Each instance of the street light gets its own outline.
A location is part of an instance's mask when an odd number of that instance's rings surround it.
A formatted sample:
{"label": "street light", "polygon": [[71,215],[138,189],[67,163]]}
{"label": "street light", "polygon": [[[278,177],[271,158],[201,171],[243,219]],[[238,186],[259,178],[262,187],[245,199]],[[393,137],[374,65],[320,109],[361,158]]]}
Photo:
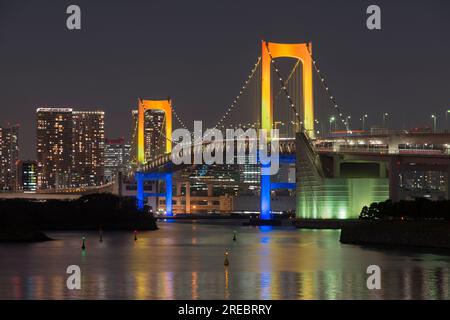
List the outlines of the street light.
{"label": "street light", "polygon": [[386,118],[390,115],[388,113],[384,113],[383,116],[383,127],[386,127]]}
{"label": "street light", "polygon": [[347,116],[346,127],[347,127],[347,131],[350,131],[350,122],[351,116]]}
{"label": "street light", "polygon": [[369,118],[368,117],[368,115],[366,114],[364,115],[363,115],[361,119],[362,121],[362,131],[365,131],[365,119]]}
{"label": "street light", "polygon": [[316,123],[318,127],[319,125],[320,130],[317,131],[318,136],[321,133],[319,132],[325,133],[324,127],[324,123],[323,122],[318,120],[319,119],[315,119],[315,123]]}
{"label": "street light", "polygon": [[331,118],[330,116],[329,123],[329,131],[331,135],[332,132],[332,123],[335,122],[335,118],[333,115]]}
{"label": "street light", "polygon": [[435,114],[432,114],[431,117],[433,120],[433,131],[435,134],[436,130],[436,118]]}

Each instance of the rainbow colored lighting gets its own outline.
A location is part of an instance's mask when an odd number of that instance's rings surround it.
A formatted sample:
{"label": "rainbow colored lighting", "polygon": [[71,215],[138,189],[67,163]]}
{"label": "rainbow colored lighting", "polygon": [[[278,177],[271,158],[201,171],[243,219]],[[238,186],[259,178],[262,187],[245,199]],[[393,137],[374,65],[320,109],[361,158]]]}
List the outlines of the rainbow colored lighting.
{"label": "rainbow colored lighting", "polygon": [[165,120],[166,126],[165,130],[166,146],[166,153],[171,153],[172,149],[172,113],[171,100],[145,100],[139,99],[138,112],[138,125],[137,158],[138,163],[143,164],[146,162],[144,148],[145,144],[144,134],[145,112],[146,110],[155,109],[164,111],[165,115]]}
{"label": "rainbow colored lighting", "polygon": [[302,62],[303,86],[303,125],[305,130],[310,138],[314,138],[314,118],[313,95],[312,56],[312,43],[285,44],[262,41],[262,97],[261,112],[262,128],[268,132],[272,129],[273,123],[273,101],[271,77],[271,58],[287,57],[297,59]]}

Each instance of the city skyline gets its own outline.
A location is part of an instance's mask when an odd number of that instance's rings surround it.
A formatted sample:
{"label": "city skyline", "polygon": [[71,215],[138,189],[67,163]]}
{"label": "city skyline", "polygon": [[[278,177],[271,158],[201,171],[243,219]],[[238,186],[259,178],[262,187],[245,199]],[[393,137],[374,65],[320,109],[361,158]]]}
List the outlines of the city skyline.
{"label": "city skyline", "polygon": [[[178,300],[175,305],[165,302],[162,311],[169,316],[207,318],[242,315],[250,318],[303,311],[293,300],[450,300],[450,81],[450,0],[295,0],[195,1],[137,0],[18,1],[0,0],[0,271],[0,300],[152,300]],[[290,300],[280,306],[275,300]]]}
{"label": "city skyline", "polygon": [[[104,184],[116,183],[119,171],[123,175],[127,175],[136,167],[137,153],[137,110],[132,110],[130,120],[133,124],[134,129],[131,133],[132,141],[127,141],[122,137],[109,138],[105,136],[105,112],[100,110],[80,111],[73,108],[59,108],[41,107],[36,109],[36,130],[37,134],[35,158],[23,159],[20,154],[19,125],[11,125],[0,127],[0,191],[22,192],[39,191],[50,189],[64,189],[100,186]],[[150,159],[160,154],[161,150],[165,150],[165,141],[159,133],[165,124],[164,114],[158,110],[149,110],[145,115],[144,150],[146,158]]]}
{"label": "city skyline", "polygon": [[[83,11],[83,28],[76,32],[69,32],[64,25],[66,2],[62,1],[59,5],[49,6],[31,4],[24,6],[0,2],[2,27],[0,32],[1,66],[0,85],[7,89],[0,97],[0,121],[2,126],[8,122],[21,124],[21,158],[33,158],[35,136],[32,117],[20,117],[15,110],[30,114],[38,106],[73,106],[86,110],[95,105],[106,112],[106,135],[111,137],[122,136],[129,140],[132,123],[122,121],[137,104],[137,98],[164,98],[170,95],[176,110],[189,126],[195,120],[201,120],[211,126],[225,110],[239,89],[236,84],[244,79],[256,56],[261,39],[284,42],[312,41],[315,45],[313,50],[340,105],[352,116],[351,126],[360,126],[358,118],[365,114],[369,115],[365,126],[381,124],[383,112],[389,112],[388,125],[399,128],[433,126],[432,113],[437,115],[437,128],[443,128],[445,120],[444,112],[450,104],[446,82],[449,66],[445,62],[450,53],[450,48],[445,33],[450,23],[446,18],[450,5],[442,0],[427,4],[423,1],[393,2],[380,1],[379,5],[383,8],[383,29],[373,34],[365,28],[364,3],[353,1],[334,5],[327,1],[316,2],[309,1],[281,3],[291,8],[278,15],[272,13],[267,3],[251,1],[235,5],[201,2],[203,14],[193,22],[187,18],[195,9],[185,4],[173,5],[155,2],[151,4],[135,1],[128,5],[113,1],[90,3],[82,0],[78,3]],[[324,118],[328,107],[318,100],[317,107]],[[418,64],[432,47],[434,57]],[[37,27],[31,29],[19,25],[24,19]],[[108,6],[108,15],[101,15],[102,5]],[[139,42],[139,51],[126,49]],[[155,13],[150,20],[144,18],[148,12]],[[8,14],[9,10],[15,12],[14,19]],[[172,22],[168,25],[162,23],[168,18]],[[251,16],[254,24],[246,23]],[[206,30],[202,28],[205,23],[210,27]],[[316,88],[315,95],[323,94]],[[400,19],[406,15],[412,19]],[[41,37],[44,32],[50,36]]]}

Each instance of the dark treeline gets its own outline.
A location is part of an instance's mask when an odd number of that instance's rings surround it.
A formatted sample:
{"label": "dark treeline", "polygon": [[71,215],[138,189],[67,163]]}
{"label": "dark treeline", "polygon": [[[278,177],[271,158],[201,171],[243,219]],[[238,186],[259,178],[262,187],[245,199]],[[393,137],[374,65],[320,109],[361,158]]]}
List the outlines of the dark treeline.
{"label": "dark treeline", "polygon": [[17,229],[60,230],[88,230],[86,229],[97,230],[100,228],[107,230],[153,230],[157,228],[155,220],[151,214],[139,212],[136,208],[135,198],[123,198],[110,194],[95,194],[83,196],[75,200],[49,200],[43,201],[20,199],[8,199],[0,200],[0,230]]}
{"label": "dark treeline", "polygon": [[450,200],[433,201],[423,198],[416,198],[414,201],[408,200],[410,201],[403,200],[395,203],[390,200],[387,200],[383,202],[376,203],[372,203],[369,207],[365,206],[362,209],[359,218],[365,220],[413,220],[417,221],[430,220],[439,220],[450,221]]}

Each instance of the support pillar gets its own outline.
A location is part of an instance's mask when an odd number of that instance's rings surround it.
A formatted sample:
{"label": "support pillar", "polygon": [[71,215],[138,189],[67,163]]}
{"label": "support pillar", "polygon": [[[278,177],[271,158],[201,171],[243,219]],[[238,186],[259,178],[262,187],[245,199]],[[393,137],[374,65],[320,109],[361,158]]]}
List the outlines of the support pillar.
{"label": "support pillar", "polygon": [[191,213],[190,196],[190,181],[188,181],[186,182],[185,199],[185,209],[186,213]]}
{"label": "support pillar", "polygon": [[390,161],[389,172],[389,197],[392,201],[393,202],[398,202],[399,200],[399,188],[400,180],[399,176],[400,172],[400,162],[398,158],[397,157],[393,157]]}
{"label": "support pillar", "polygon": [[270,220],[271,216],[271,183],[270,174],[266,174],[270,171],[270,163],[268,164],[261,164],[260,188],[260,219],[266,220]]}
{"label": "support pillar", "polygon": [[341,160],[339,156],[337,155],[336,154],[333,158],[333,177],[336,178],[340,178],[340,168]]}
{"label": "support pillar", "polygon": [[144,181],[142,173],[138,172],[135,174],[135,178],[137,185],[137,205],[138,209],[142,211],[144,208]]}
{"label": "support pillar", "polygon": [[173,216],[172,203],[172,173],[168,173],[165,177],[166,187],[166,193],[165,197],[166,205],[166,216]]}
{"label": "support pillar", "polygon": [[177,181],[176,184],[176,196],[181,196],[182,194],[181,189],[182,191],[182,183],[179,181]]}
{"label": "support pillar", "polygon": [[387,169],[386,168],[386,162],[382,161],[380,162],[379,163],[379,178],[386,178],[386,173]]}
{"label": "support pillar", "polygon": [[207,184],[207,195],[208,197],[212,197],[213,195],[213,185],[211,184]]}

